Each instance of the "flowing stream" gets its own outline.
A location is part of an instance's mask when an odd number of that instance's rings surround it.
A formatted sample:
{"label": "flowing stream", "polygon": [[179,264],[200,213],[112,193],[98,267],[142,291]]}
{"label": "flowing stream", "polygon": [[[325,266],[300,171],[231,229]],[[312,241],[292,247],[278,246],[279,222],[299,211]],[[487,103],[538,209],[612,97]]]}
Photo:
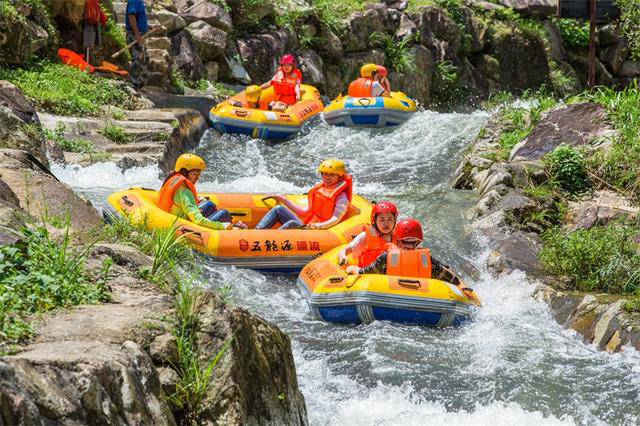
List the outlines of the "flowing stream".
{"label": "flowing stream", "polygon": [[[534,287],[520,271],[495,279],[481,267],[488,248],[467,230],[463,212],[474,204],[475,193],[451,190],[447,185],[465,150],[488,117],[488,113],[448,114],[422,111],[398,129],[359,130],[331,127],[316,119],[297,139],[278,144],[207,132],[196,152],[209,164],[198,185],[200,190],[279,193],[305,191],[318,180],[315,170],[321,160],[332,157],[344,159],[355,179],[355,191],[372,200],[388,199],[397,203],[402,215],[417,217],[424,225],[427,243],[436,257],[449,263],[476,289],[484,305],[473,321],[458,329],[451,328],[439,330],[380,322],[358,326],[338,326],[314,320],[291,275],[265,275],[249,270],[205,266],[208,286],[228,289],[233,302],[275,323],[291,337],[300,385],[306,400],[311,425],[409,425],[438,424],[465,425],[640,424],[640,354],[631,350],[612,355],[600,352],[554,322],[546,305],[530,297]],[[54,167],[53,172],[101,208],[108,193],[134,184],[158,188],[161,182],[156,167],[136,168],[122,173],[113,164],[106,163],[85,167]]]}

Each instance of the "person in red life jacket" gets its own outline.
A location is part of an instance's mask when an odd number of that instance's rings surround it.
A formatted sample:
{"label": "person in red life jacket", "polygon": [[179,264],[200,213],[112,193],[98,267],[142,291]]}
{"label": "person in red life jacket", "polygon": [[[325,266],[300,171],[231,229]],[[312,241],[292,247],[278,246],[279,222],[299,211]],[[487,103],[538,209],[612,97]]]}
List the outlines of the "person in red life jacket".
{"label": "person in red life jacket", "polygon": [[422,227],[416,219],[408,218],[397,222],[393,235],[396,244],[388,244],[387,249],[377,257],[373,263],[363,268],[356,266],[349,266],[346,272],[350,274],[378,274],[420,278],[432,278],[458,285],[463,284],[461,279],[451,271],[449,266],[433,258],[428,248],[418,248],[423,239]]}
{"label": "person in red life jacket", "polygon": [[378,65],[370,63],[362,66],[360,72],[360,77],[352,82],[350,84],[348,88],[348,96],[353,97],[374,97],[383,96],[385,92],[384,87],[376,80],[378,72]]}
{"label": "person in red life jacket", "polygon": [[386,251],[387,244],[392,242],[392,236],[395,226],[398,213],[395,204],[386,201],[382,201],[375,204],[371,213],[371,224],[365,227],[362,232],[355,237],[338,255],[340,265],[345,265],[348,261],[347,257],[350,253],[358,262],[358,267],[365,267],[372,263],[382,252]]}
{"label": "person in red life jacket", "polygon": [[[198,197],[195,185],[206,166],[203,159],[193,154],[183,154],[176,161],[175,170],[165,179],[159,193],[158,206],[163,210],[183,219],[187,219],[201,226],[215,230],[232,229],[231,216],[227,210],[217,210],[210,201],[204,199],[203,212],[197,204]],[[235,225],[241,228],[246,228],[246,225],[239,221]],[[205,217],[203,213],[210,216]]]}
{"label": "person in red life jacket", "polygon": [[276,99],[270,103],[269,108],[275,111],[284,111],[290,106],[301,100],[301,91],[300,87],[302,80],[302,75],[300,70],[295,67],[295,60],[292,54],[285,54],[280,59],[280,65],[272,79],[261,86],[263,90],[273,85],[276,96]]}
{"label": "person in red life jacket", "polygon": [[246,88],[244,92],[244,100],[229,100],[228,102],[232,105],[238,107],[248,108],[255,109],[260,109],[259,102],[262,90],[259,86],[255,85],[251,85]]}
{"label": "person in red life jacket", "polygon": [[375,77],[376,81],[380,83],[384,89],[384,91],[381,96],[386,97],[391,97],[391,92],[390,83],[387,77],[388,73],[387,68],[381,65],[377,65],[377,71]]}
{"label": "person in red life jacket", "polygon": [[345,165],[342,161],[331,159],[321,163],[318,169],[322,178],[322,182],[314,186],[308,193],[308,207],[299,206],[280,195],[270,196],[282,204],[272,208],[260,221],[254,229],[265,229],[270,228],[278,222],[282,225],[279,229],[301,228],[308,229],[327,229],[339,223],[346,214],[351,202],[352,194],[352,177],[346,173]]}

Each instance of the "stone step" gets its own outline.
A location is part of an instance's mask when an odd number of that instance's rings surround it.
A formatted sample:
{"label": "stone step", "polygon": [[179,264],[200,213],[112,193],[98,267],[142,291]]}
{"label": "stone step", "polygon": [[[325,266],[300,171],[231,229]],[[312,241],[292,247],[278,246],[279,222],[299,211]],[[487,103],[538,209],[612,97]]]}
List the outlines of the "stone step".
{"label": "stone step", "polygon": [[117,153],[132,153],[147,154],[151,154],[155,155],[162,154],[164,150],[164,144],[158,143],[138,143],[134,144],[127,144],[125,145],[111,144],[105,147],[105,151],[112,154]]}
{"label": "stone step", "polygon": [[171,40],[167,37],[148,37],[146,43],[147,49],[157,49],[164,50],[168,51],[171,47]]}

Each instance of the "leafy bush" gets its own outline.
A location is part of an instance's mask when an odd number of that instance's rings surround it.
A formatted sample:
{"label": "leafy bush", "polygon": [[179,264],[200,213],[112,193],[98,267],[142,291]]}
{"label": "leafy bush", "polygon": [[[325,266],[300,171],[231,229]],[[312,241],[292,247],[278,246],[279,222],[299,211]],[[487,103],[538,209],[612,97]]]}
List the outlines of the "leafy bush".
{"label": "leafy bush", "polygon": [[58,122],[54,131],[48,129],[44,129],[44,133],[46,138],[56,143],[62,150],[67,152],[90,153],[94,153],[96,149],[95,145],[90,141],[86,139],[80,138],[69,139],[64,136],[65,126],[63,122]]}
{"label": "leafy bush", "polygon": [[588,230],[580,230],[566,234],[561,228],[552,228],[546,231],[543,235],[544,246],[540,254],[540,259],[545,268],[551,272],[569,277],[576,289],[583,291],[605,291],[611,293],[634,293],[640,291],[640,254],[638,244],[633,241],[633,237],[640,234],[640,226],[621,223],[612,223],[605,227],[595,227]]}
{"label": "leafy bush", "polygon": [[548,168],[552,179],[564,190],[572,194],[581,192],[590,187],[587,171],[586,160],[583,151],[565,144],[562,144],[544,157],[544,161]]}
{"label": "leafy bush", "polygon": [[119,144],[125,144],[130,143],[134,141],[134,137],[126,133],[125,129],[120,125],[111,121],[108,121],[100,132],[108,139],[113,142]]}
{"label": "leafy bush", "polygon": [[401,73],[406,72],[413,72],[416,67],[408,46],[411,43],[416,39],[413,37],[406,37],[401,40],[398,40],[388,34],[375,31],[370,37],[370,41],[374,46],[378,46],[384,50],[386,61],[390,69]]}
{"label": "leafy bush", "polygon": [[554,21],[556,23],[565,46],[574,49],[587,49],[589,42],[590,27],[588,20],[582,23],[575,19],[559,18]]}
{"label": "leafy bush", "polygon": [[126,90],[124,83],[87,74],[69,66],[43,61],[28,69],[0,69],[0,79],[8,80],[20,88],[27,98],[33,103],[36,108],[60,115],[98,115],[101,111],[103,106],[110,105],[124,106],[131,102],[130,96]]}
{"label": "leafy bush", "polygon": [[32,314],[50,311],[54,309],[73,305],[108,301],[110,296],[105,283],[101,279],[97,286],[90,282],[85,273],[84,265],[91,245],[80,248],[70,248],[70,239],[68,223],[62,240],[55,240],[49,234],[46,228],[23,229],[24,241],[13,245],[0,247],[0,341],[17,341],[30,335],[30,328],[26,322],[26,317]]}
{"label": "leafy bush", "polygon": [[617,25],[618,30],[627,38],[629,50],[633,60],[640,60],[640,9],[637,0],[614,0],[622,13]]}

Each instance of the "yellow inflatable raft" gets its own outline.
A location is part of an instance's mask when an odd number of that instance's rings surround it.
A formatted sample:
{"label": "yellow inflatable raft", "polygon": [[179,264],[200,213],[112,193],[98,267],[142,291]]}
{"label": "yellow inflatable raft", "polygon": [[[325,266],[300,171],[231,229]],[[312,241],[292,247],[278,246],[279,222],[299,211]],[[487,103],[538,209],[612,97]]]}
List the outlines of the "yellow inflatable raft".
{"label": "yellow inflatable raft", "polygon": [[245,134],[255,138],[270,140],[284,139],[296,134],[307,120],[322,111],[324,107],[317,89],[312,86],[302,84],[301,89],[301,101],[287,108],[285,112],[268,111],[268,104],[275,99],[275,93],[272,86],[262,91],[259,102],[260,109],[236,107],[230,104],[229,100],[245,101],[244,92],[238,94],[212,108],[209,115],[215,129],[223,133]]}
{"label": "yellow inflatable raft", "polygon": [[323,116],[324,120],[329,124],[337,126],[356,127],[382,127],[398,125],[408,120],[417,109],[414,101],[401,92],[392,92],[390,97],[360,97],[340,96],[333,101],[324,109]]}
{"label": "yellow inflatable raft", "polygon": [[474,306],[480,306],[480,301],[473,290],[435,279],[428,279],[381,275],[347,275],[344,269],[338,266],[338,253],[344,247],[337,247],[306,265],[299,275],[297,282],[316,318],[326,321],[338,323],[369,323],[375,320],[384,320],[425,325],[435,327],[456,326],[469,319]]}
{"label": "yellow inflatable raft", "polygon": [[[232,265],[270,272],[297,272],[313,258],[337,246],[347,243],[362,230],[370,215],[372,206],[366,199],[354,194],[350,208],[342,222],[327,230],[315,230],[239,229],[218,231],[202,227],[164,211],[157,206],[158,198],[158,191],[141,188],[132,188],[114,193],[107,198],[108,204],[103,211],[103,215],[107,221],[114,217],[124,217],[135,223],[141,223],[147,219],[150,230],[169,227],[177,220],[177,234],[186,236],[197,250],[210,256],[215,263],[221,265]],[[252,229],[273,205],[273,200],[264,200],[265,194],[213,193],[199,193],[201,197],[208,198],[218,206],[229,210],[234,218],[241,220]],[[299,205],[307,205],[307,195],[287,195],[286,197]]]}

